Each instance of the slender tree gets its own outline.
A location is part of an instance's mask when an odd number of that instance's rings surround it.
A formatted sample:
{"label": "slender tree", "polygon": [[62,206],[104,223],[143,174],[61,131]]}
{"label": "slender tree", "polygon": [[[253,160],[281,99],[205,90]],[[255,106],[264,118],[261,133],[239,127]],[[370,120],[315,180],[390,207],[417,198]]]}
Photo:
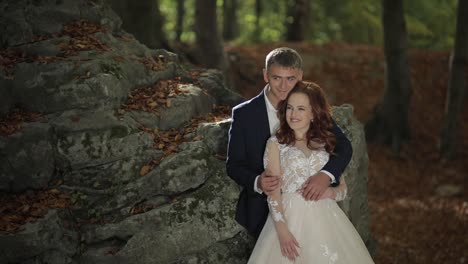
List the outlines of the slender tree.
{"label": "slender tree", "polygon": [[465,78],[468,62],[468,0],[459,0],[458,3],[456,29],[455,44],[452,57],[451,58],[450,76],[446,100],[445,115],[441,136],[440,151],[442,157],[446,159],[450,159],[455,157],[456,143],[456,139],[455,141],[459,121],[465,96],[465,90],[466,82]]}
{"label": "slender tree", "polygon": [[223,39],[226,40],[232,40],[236,38],[238,36],[239,32],[239,26],[237,15],[238,6],[239,0],[224,0],[223,3]]}
{"label": "slender tree", "polygon": [[226,56],[223,47],[223,43],[219,33],[217,25],[216,0],[195,0],[195,26],[197,50],[197,58],[205,67],[218,69],[226,73],[227,73],[228,66]]}
{"label": "slender tree", "polygon": [[176,34],[175,37],[175,41],[180,42],[181,42],[181,36],[183,32],[183,24],[185,13],[185,6],[184,4],[185,0],[177,0],[177,6],[176,21],[175,30]]}
{"label": "slender tree", "polygon": [[407,54],[407,42],[406,25],[404,17],[403,0],[382,0],[382,10],[383,14],[382,18],[384,33],[384,49],[386,65],[385,76],[385,91],[383,97],[374,110],[374,114],[370,121],[365,126],[366,135],[369,140],[376,140],[382,143],[390,144],[395,153],[399,153],[402,143],[409,139],[410,132],[408,119],[408,115],[411,93],[410,71]]}
{"label": "slender tree", "polygon": [[288,41],[303,41],[305,38],[306,30],[310,28],[309,24],[311,20],[310,16],[311,4],[312,1],[306,0],[296,0],[292,1],[289,1],[288,14],[286,20],[286,28],[287,26],[286,39]]}
{"label": "slender tree", "polygon": [[260,38],[261,29],[260,24],[260,19],[262,15],[263,11],[263,5],[262,0],[255,0],[255,13],[256,17],[255,21],[254,38],[257,40],[261,39]]}

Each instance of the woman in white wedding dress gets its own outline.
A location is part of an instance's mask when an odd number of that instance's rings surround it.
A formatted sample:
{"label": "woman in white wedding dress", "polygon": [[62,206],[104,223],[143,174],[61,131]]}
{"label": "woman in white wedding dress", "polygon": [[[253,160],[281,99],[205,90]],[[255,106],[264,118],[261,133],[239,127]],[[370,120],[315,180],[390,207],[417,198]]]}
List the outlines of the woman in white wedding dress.
{"label": "woman in white wedding dress", "polygon": [[258,239],[248,263],[257,264],[286,263],[329,264],[334,263],[359,264],[374,263],[357,231],[347,217],[335,202],[344,199],[347,189],[343,179],[338,187],[329,187],[319,201],[306,201],[300,193],[302,185],[306,180],[320,170],[332,154],[336,141],[333,134],[329,130],[332,126],[330,107],[321,88],[316,84],[309,82],[298,82],[285,100],[280,103],[278,114],[280,121],[280,126],[277,134],[268,140],[264,156],[264,163],[267,171],[272,175],[281,175],[281,188],[269,194],[267,199],[270,211],[267,221]]}

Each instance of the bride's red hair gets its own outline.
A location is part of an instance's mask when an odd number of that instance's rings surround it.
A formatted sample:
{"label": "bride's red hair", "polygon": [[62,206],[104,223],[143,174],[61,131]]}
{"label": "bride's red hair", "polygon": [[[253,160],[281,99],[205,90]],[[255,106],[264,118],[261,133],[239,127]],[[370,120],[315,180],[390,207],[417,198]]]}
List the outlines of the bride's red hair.
{"label": "bride's red hair", "polygon": [[286,115],[287,103],[291,95],[295,93],[304,93],[309,99],[310,104],[312,108],[313,120],[309,129],[306,134],[309,149],[317,149],[317,146],[312,145],[312,141],[323,144],[325,149],[328,153],[333,154],[333,151],[336,145],[336,138],[332,131],[333,126],[331,114],[331,107],[328,102],[323,91],[320,86],[312,82],[299,81],[287,96],[287,98],[279,103],[278,112],[278,116],[280,121],[280,125],[276,135],[278,142],[282,144],[293,145],[295,142],[295,135],[293,130],[291,129],[286,121]]}

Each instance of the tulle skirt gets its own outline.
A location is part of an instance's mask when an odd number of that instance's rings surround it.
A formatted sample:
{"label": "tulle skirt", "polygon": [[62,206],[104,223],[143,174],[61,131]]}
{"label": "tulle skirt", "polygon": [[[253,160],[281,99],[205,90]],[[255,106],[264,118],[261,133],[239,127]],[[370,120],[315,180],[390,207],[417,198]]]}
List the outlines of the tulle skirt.
{"label": "tulle skirt", "polygon": [[285,193],[283,196],[283,204],[286,219],[289,229],[300,245],[299,251],[299,257],[293,262],[281,254],[280,246],[274,224],[273,219],[269,216],[256,244],[248,262],[252,264],[294,263],[315,264],[359,264],[374,263],[368,251],[359,234],[341,209],[334,200],[328,199],[316,201],[307,201],[298,193]]}

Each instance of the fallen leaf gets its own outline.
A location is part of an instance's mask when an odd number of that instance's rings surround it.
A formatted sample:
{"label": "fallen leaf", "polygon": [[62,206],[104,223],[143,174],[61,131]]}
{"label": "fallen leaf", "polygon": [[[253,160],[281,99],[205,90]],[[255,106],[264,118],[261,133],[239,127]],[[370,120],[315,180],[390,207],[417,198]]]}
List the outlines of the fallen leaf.
{"label": "fallen leaf", "polygon": [[152,108],[154,108],[159,104],[157,102],[153,101],[147,104],[147,105]]}
{"label": "fallen leaf", "polygon": [[145,175],[152,169],[150,165],[147,165],[143,166],[140,170],[140,176],[144,176]]}
{"label": "fallen leaf", "polygon": [[124,61],[124,57],[121,56],[117,56],[113,58],[115,61],[119,62],[123,62]]}

